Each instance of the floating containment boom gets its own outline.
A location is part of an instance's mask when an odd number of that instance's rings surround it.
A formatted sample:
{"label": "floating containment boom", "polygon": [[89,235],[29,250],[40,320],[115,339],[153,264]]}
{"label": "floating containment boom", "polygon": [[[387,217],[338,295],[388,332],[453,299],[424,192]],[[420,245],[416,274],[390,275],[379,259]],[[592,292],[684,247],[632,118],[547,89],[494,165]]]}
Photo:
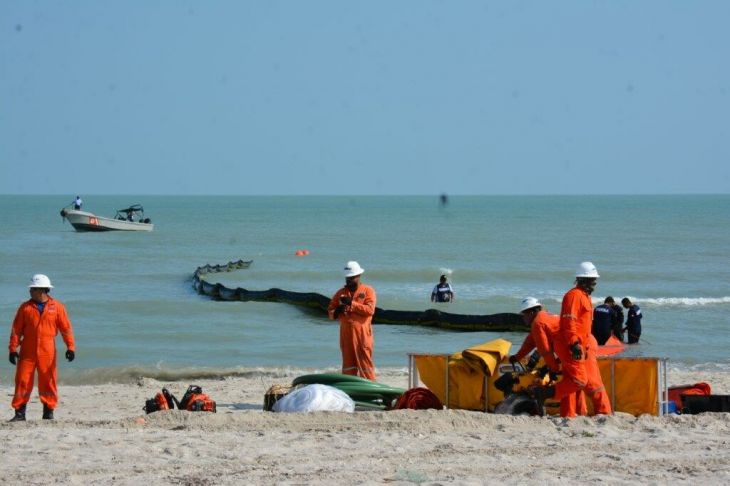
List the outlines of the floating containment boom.
{"label": "floating containment boom", "polygon": [[[518,314],[510,313],[501,313],[489,315],[467,315],[447,313],[434,309],[422,311],[409,311],[387,310],[376,307],[372,324],[415,325],[456,331],[475,332],[524,332],[529,331]],[[259,291],[240,288],[231,289],[220,283],[211,283],[206,280],[208,274],[234,271],[251,267],[252,261],[239,260],[222,265],[206,265],[197,268],[193,275],[193,286],[199,294],[205,295],[215,300],[228,301],[244,301],[277,302],[303,306],[317,311],[326,316],[330,298],[318,293],[310,292],[295,292],[275,288]]]}

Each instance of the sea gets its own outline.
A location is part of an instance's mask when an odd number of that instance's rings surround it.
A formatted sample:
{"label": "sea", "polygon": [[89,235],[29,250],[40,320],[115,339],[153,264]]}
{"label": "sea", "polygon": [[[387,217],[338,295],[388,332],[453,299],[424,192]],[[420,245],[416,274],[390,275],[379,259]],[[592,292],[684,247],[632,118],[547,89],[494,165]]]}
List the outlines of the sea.
{"label": "sea", "polygon": [[[281,289],[332,295],[344,282],[342,272],[345,262],[356,259],[365,270],[363,281],[376,289],[378,308],[397,310],[435,309],[457,314],[488,314],[518,311],[520,301],[529,295],[538,298],[550,312],[558,313],[562,295],[572,287],[579,262],[592,260],[601,275],[592,299],[597,306],[608,294],[619,300],[626,295],[643,309],[641,344],[630,346],[626,355],[667,358],[670,369],[730,371],[730,195],[556,196],[326,196],[257,197],[237,196],[83,196],[85,210],[110,218],[118,209],[140,203],[155,226],[152,233],[122,232],[78,233],[58,214],[76,196],[0,196],[0,323],[7,338],[18,305],[29,298],[27,284],[34,273],[48,274],[54,286],[51,294],[65,304],[73,324],[77,346],[76,360],[68,364],[59,353],[60,383],[123,383],[146,377],[168,380],[254,375],[292,370],[337,371],[340,364],[338,324],[302,308],[284,303],[214,301],[194,291],[191,277],[198,266],[252,259],[250,268],[210,275],[208,281],[251,290]],[[374,325],[374,359],[377,369],[407,369],[408,353],[452,353],[499,337],[511,341],[516,350],[525,333],[458,332],[408,325]],[[447,275],[456,293],[454,303],[431,304],[430,293],[442,273]],[[14,369],[6,359],[0,360],[0,384],[12,384]],[[296,250],[308,250],[307,256],[296,256]],[[59,336],[57,348],[65,349]]]}

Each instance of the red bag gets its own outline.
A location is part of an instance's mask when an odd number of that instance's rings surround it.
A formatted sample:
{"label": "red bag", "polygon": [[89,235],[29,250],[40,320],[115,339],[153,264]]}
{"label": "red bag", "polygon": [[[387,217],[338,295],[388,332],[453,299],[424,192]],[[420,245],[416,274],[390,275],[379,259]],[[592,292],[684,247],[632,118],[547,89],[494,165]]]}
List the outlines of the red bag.
{"label": "red bag", "polygon": [[175,399],[165,387],[162,391],[157,393],[152,399],[146,400],[143,410],[148,414],[158,411],[174,409]]}
{"label": "red bag", "polygon": [[421,387],[408,389],[404,394],[399,397],[392,409],[414,409],[418,410],[429,409],[435,409],[439,410],[443,409],[443,405],[435,394],[431,390]]}
{"label": "red bag", "polygon": [[699,382],[699,383],[684,385],[673,386],[668,389],[668,397],[670,401],[674,401],[678,410],[682,410],[683,406],[682,399],[682,395],[711,395],[711,388],[709,384],[704,382]]}
{"label": "red bag", "polygon": [[196,411],[203,411],[216,413],[216,402],[209,397],[208,395],[203,393],[201,387],[194,385],[190,385],[188,389],[179,403],[177,407],[181,410]]}

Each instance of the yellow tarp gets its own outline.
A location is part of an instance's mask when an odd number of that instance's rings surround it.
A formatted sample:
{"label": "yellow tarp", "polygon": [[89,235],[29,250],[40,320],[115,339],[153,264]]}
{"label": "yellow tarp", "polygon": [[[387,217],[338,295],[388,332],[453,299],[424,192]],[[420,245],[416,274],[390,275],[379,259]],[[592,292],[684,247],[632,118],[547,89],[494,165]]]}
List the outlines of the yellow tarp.
{"label": "yellow tarp", "polygon": [[[599,358],[598,363],[604,385],[613,402],[614,411],[626,412],[636,416],[643,414],[659,415],[660,392],[658,388],[659,374],[658,360],[654,358]],[[589,411],[592,406],[590,400],[588,400]]]}
{"label": "yellow tarp", "polygon": [[[450,408],[476,410],[485,410],[485,400],[490,411],[505,397],[494,386],[495,377],[498,364],[504,362],[509,353],[511,343],[501,338],[466,349],[462,352],[449,355],[414,355],[415,361],[421,381],[445,404]],[[604,384],[611,400],[614,411],[626,412],[636,416],[643,414],[658,415],[660,411],[659,370],[659,360],[655,358],[630,358],[609,357],[597,359]],[[527,386],[536,378],[531,375],[526,375],[520,378],[520,384],[516,388]],[[558,413],[558,406],[552,406],[547,409],[548,413]],[[446,401],[447,378],[448,376],[448,405]],[[591,401],[586,399],[590,413],[592,406]]]}
{"label": "yellow tarp", "polygon": [[464,360],[474,369],[480,371],[486,376],[493,376],[498,364],[510,353],[511,342],[501,339],[497,339],[466,349],[461,353]]}
{"label": "yellow tarp", "polygon": [[[445,404],[450,408],[477,410],[484,410],[485,406],[484,388],[485,378],[492,375],[503,358],[508,355],[512,343],[503,339],[499,339],[471,347],[462,352],[449,355],[418,355],[414,357],[421,381]],[[447,380],[448,375],[448,405],[446,398]],[[445,372],[448,366],[448,374]]]}

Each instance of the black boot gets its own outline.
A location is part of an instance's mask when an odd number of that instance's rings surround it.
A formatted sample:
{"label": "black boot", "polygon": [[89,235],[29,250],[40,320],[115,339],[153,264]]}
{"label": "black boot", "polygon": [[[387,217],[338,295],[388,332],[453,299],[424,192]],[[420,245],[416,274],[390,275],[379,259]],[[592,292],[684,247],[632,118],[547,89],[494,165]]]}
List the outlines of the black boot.
{"label": "black boot", "polygon": [[24,405],[19,408],[15,410],[15,414],[13,418],[8,421],[10,422],[25,421],[26,419],[25,414],[26,410],[26,406]]}
{"label": "black boot", "polygon": [[47,405],[44,404],[43,408],[43,412],[42,419],[51,420],[55,419],[54,418],[53,409],[48,408]]}

